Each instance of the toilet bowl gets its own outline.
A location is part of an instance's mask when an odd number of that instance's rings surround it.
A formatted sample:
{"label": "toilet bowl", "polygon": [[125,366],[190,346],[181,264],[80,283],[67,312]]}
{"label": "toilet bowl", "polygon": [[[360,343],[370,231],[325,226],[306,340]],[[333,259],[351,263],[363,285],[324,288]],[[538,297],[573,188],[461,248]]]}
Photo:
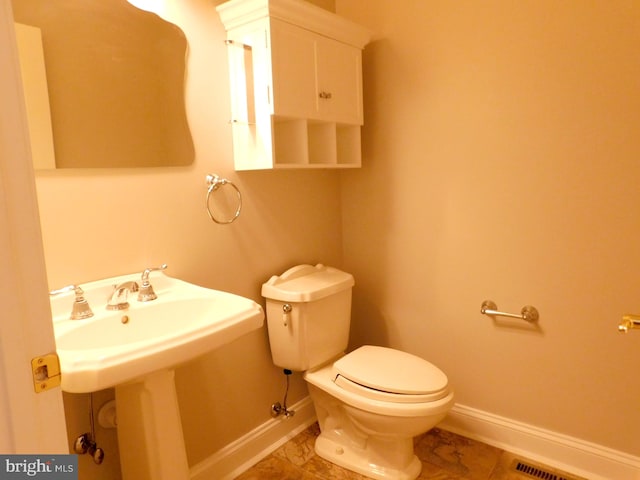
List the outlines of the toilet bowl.
{"label": "toilet bowl", "polygon": [[449,386],[445,375],[433,365],[418,357],[394,349],[372,346],[364,346],[333,362],[304,373],[317,414],[321,432],[316,442],[315,450],[317,454],[333,463],[374,478],[412,480],[418,476],[422,465],[414,453],[413,438],[429,430],[444,418],[453,405],[454,395]]}
{"label": "toilet bowl", "polygon": [[319,264],[296,266],[262,284],[262,294],[267,300],[267,323],[273,364],[283,368],[303,372],[316,412],[321,432],[315,443],[315,453],[331,462],[371,478],[403,480],[413,480],[421,473],[421,463],[414,454],[413,437],[426,432],[444,418],[453,405],[454,394],[444,373],[428,361],[408,353],[385,347],[366,345],[345,354],[348,341],[353,276],[336,269]]}

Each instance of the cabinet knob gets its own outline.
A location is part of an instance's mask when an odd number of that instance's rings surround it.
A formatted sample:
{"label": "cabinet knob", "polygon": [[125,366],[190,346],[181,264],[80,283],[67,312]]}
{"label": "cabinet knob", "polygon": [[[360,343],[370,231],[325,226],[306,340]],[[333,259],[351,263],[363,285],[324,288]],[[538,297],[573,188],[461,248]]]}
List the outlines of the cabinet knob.
{"label": "cabinet knob", "polygon": [[332,96],[331,92],[328,92],[322,91],[320,92],[319,93],[319,97],[322,99],[331,99],[332,97]]}

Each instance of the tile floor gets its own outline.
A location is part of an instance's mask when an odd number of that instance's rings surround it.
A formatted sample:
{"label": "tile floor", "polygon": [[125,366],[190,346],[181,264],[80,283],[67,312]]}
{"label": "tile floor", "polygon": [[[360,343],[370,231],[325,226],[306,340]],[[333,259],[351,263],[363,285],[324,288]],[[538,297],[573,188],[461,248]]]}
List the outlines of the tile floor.
{"label": "tile floor", "polygon": [[[558,477],[533,476],[514,471],[510,468],[517,456],[500,449],[436,428],[416,440],[416,454],[421,459],[423,467],[418,480],[522,480],[540,478],[557,478],[557,480],[584,480],[518,457],[528,464],[552,473]],[[315,454],[313,446],[316,437],[319,433],[319,426],[315,423],[244,473],[236,478],[240,480],[365,480],[365,477],[327,462]]]}

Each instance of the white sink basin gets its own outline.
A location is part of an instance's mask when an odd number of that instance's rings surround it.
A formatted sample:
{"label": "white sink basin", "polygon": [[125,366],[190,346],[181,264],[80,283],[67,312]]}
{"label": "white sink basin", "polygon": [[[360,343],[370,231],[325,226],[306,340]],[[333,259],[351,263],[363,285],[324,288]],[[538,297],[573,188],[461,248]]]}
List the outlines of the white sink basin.
{"label": "white sink basin", "polygon": [[114,285],[133,280],[140,283],[140,274],[121,276],[81,285],[95,316],[82,320],[69,320],[74,295],[54,296],[51,301],[57,349],[61,366],[63,391],[75,393],[92,392],[136,380],[152,372],[173,367],[230,342],[243,335],[262,326],[264,315],[261,306],[249,299],[225,292],[203,288],[168,276],[160,272],[153,272],[150,279],[158,298],[148,302],[138,302],[136,293],[129,293],[129,310],[106,311],[106,304]]}

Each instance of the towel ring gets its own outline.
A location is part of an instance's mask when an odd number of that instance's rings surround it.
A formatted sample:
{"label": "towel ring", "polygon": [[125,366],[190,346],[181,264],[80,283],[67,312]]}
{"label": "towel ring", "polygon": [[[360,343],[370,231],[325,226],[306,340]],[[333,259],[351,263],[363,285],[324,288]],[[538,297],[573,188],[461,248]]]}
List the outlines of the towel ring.
{"label": "towel ring", "polygon": [[[206,175],[206,182],[208,186],[206,197],[206,210],[211,220],[218,224],[229,224],[235,221],[240,216],[242,205],[242,199],[241,192],[235,184],[224,178],[220,178],[218,175],[212,174]],[[209,205],[212,193],[216,191],[219,188],[226,185],[229,185],[234,188],[237,194],[238,202],[237,208],[234,215],[229,220],[220,220],[215,217]]]}

